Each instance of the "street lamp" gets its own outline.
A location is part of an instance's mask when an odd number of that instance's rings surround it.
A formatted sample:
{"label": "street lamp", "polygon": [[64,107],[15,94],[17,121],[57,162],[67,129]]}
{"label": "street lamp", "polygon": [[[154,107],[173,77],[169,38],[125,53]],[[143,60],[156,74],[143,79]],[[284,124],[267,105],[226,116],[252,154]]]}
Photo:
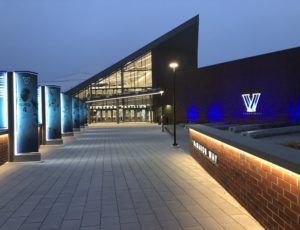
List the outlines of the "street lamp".
{"label": "street lamp", "polygon": [[169,65],[169,67],[173,69],[173,137],[174,141],[173,146],[175,147],[179,146],[178,145],[176,141],[176,105],[175,92],[175,88],[176,68],[179,66],[177,62],[171,62]]}

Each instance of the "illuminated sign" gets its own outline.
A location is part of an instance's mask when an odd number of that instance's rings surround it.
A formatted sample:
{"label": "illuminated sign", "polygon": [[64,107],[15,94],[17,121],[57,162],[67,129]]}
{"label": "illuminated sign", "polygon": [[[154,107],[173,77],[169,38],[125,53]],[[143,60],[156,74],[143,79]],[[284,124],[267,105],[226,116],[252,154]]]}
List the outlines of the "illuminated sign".
{"label": "illuminated sign", "polygon": [[250,95],[251,94],[242,94],[242,97],[244,101],[244,103],[246,107],[247,112],[251,113],[255,113],[256,111],[257,106],[261,93],[254,93],[253,93],[251,98]]}
{"label": "illuminated sign", "polygon": [[7,128],[8,126],[7,121],[8,123],[7,104],[7,73],[5,72],[0,72],[0,128]]}
{"label": "illuminated sign", "polygon": [[219,163],[218,162],[218,158],[217,154],[216,154],[213,152],[209,150],[205,147],[196,141],[194,140],[192,140],[193,145],[196,149],[200,151],[202,155],[206,157],[212,162],[215,164]]}

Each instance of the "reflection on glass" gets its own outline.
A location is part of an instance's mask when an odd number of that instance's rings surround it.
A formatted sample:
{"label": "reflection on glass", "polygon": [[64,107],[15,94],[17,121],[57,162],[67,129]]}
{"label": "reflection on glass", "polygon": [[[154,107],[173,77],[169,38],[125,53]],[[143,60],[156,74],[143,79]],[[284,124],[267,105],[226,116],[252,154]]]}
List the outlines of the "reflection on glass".
{"label": "reflection on glass", "polygon": [[76,95],[76,97],[85,100],[100,100],[104,99],[106,100],[96,102],[89,104],[91,122],[104,122],[117,121],[118,117],[120,122],[125,121],[150,121],[150,115],[152,100],[152,96],[143,96],[120,99],[112,99],[121,96],[127,96],[151,92],[152,88],[152,56],[150,52],[126,64],[109,75],[94,82]]}

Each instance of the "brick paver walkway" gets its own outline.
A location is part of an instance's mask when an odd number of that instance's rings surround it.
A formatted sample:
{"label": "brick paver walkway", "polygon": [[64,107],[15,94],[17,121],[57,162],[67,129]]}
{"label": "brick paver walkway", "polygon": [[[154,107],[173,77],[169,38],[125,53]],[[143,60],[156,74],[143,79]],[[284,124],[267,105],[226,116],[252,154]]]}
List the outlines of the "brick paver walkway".
{"label": "brick paver walkway", "polygon": [[124,230],[147,229],[190,229],[261,229],[260,225],[221,187],[186,153],[181,150],[170,147],[172,141],[169,135],[161,132],[159,126],[149,125],[107,125],[100,127],[94,127],[86,128],[82,133],[70,138],[64,146],[51,146],[42,148],[44,162],[40,163],[9,163],[0,167],[0,223],[1,229],[26,229],[30,230],[39,229],[120,229]]}

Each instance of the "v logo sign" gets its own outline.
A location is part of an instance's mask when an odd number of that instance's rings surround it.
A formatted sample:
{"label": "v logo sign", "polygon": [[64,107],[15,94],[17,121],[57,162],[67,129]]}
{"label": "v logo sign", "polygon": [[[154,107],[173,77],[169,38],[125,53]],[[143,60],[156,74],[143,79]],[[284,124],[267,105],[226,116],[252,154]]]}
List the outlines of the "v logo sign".
{"label": "v logo sign", "polygon": [[245,107],[246,105],[247,112],[256,112],[257,105],[260,97],[261,93],[253,93],[252,96],[252,98],[250,98],[250,94],[242,94],[242,97],[244,101]]}

